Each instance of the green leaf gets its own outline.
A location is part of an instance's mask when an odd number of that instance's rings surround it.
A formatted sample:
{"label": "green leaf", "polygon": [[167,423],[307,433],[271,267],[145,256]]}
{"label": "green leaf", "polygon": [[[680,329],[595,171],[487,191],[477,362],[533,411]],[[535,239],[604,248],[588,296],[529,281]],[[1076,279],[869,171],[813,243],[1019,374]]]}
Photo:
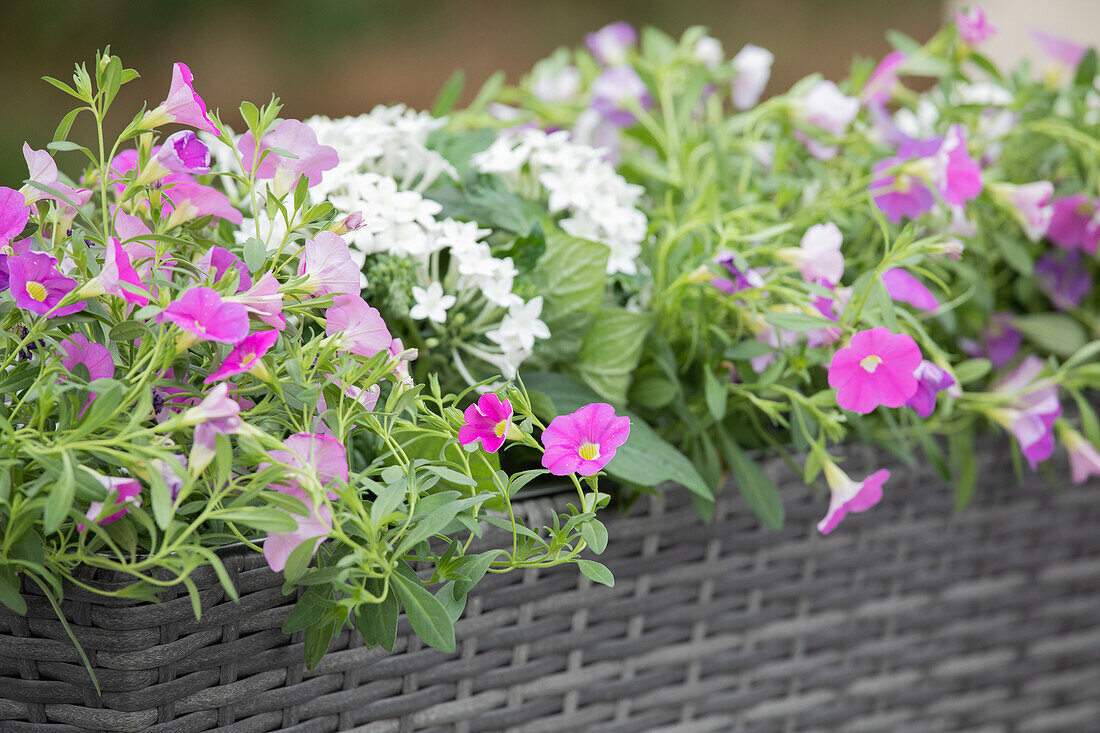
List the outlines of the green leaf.
{"label": "green leaf", "polygon": [[993,237],[1009,266],[1025,277],[1032,277],[1034,269],[1033,260],[1026,247],[1018,238],[995,231]]}
{"label": "green leaf", "polygon": [[1041,349],[1062,357],[1069,357],[1084,346],[1088,340],[1087,333],[1080,323],[1067,315],[1056,313],[1038,313],[1016,316],[1013,324],[1027,339]]}
{"label": "green leaf", "polygon": [[10,566],[0,566],[0,602],[9,609],[19,615],[25,615],[27,611],[26,603],[20,592],[20,587],[17,575]]}
{"label": "green leaf", "polygon": [[262,240],[255,237],[251,237],[245,241],[243,248],[244,260],[249,272],[254,274],[262,268],[267,260],[267,250]]}
{"label": "green leaf", "polygon": [[53,138],[53,142],[58,142],[66,140],[73,124],[80,113],[89,109],[85,107],[79,107],[72,110],[64,117],[55,130]]}
{"label": "green leaf", "polygon": [[336,617],[329,617],[305,630],[304,645],[304,656],[307,669],[311,670],[317,666],[326,654],[334,636],[338,630]]}
{"label": "green leaf", "polygon": [[982,358],[973,358],[960,363],[954,369],[954,373],[960,384],[966,384],[974,382],[982,378],[990,372],[992,366],[990,360]]}
{"label": "green leaf", "polygon": [[431,108],[431,114],[436,117],[444,116],[451,112],[458,100],[463,90],[465,83],[465,72],[460,69],[454,72],[445,84],[437,96]]}
{"label": "green leaf", "polygon": [[781,497],[774,481],[722,430],[719,435],[721,449],[741,493],[749,506],[765,525],[773,529],[781,529],[784,523],[785,513]]}
{"label": "green leaf", "polygon": [[283,634],[291,634],[317,624],[332,605],[331,590],[322,586],[313,586],[306,590],[298,600],[291,612],[283,623],[282,630]]}
{"label": "green leaf", "polygon": [[608,541],[608,533],[606,527],[598,520],[594,518],[580,525],[582,537],[595,554],[602,554],[606,548]]}
{"label": "green leaf", "polygon": [[638,365],[647,334],[651,325],[651,314],[630,312],[619,308],[604,308],[597,313],[594,323],[584,337],[575,367],[582,380],[605,400],[624,404],[633,372]]}
{"label": "green leaf", "polygon": [[1090,48],[1083,56],[1077,68],[1074,82],[1076,86],[1091,88],[1098,71],[1098,62],[1097,53],[1094,48]]}
{"label": "green leaf", "polygon": [[704,390],[706,403],[711,414],[718,422],[722,421],[726,412],[727,404],[728,390],[726,386],[722,384],[710,369],[704,366]]}
{"label": "green leaf", "polygon": [[762,355],[772,353],[775,349],[768,344],[752,339],[741,341],[726,348],[724,354],[725,358],[730,360],[743,361],[752,359]]}
{"label": "green leaf", "polygon": [[391,585],[400,600],[414,631],[425,644],[448,653],[454,652],[455,646],[454,627],[444,607],[422,584],[410,567],[405,562],[399,562],[394,573],[391,577]]}
{"label": "green leaf", "polygon": [[484,576],[491,564],[500,554],[504,554],[505,550],[491,550],[478,555],[468,556],[467,561],[460,566],[457,571],[458,576],[455,581],[454,591],[456,595],[466,595]]}
{"label": "green leaf", "polygon": [[835,326],[835,322],[816,316],[800,313],[768,313],[764,315],[764,320],[779,329],[796,332],[805,332]]}
{"label": "green leaf", "polygon": [[112,327],[109,333],[109,337],[111,341],[132,341],[145,337],[150,333],[150,329],[145,323],[135,320],[127,320],[119,323]]}
{"label": "green leaf", "polygon": [[538,261],[531,276],[535,291],[544,297],[542,318],[551,332],[551,338],[541,348],[556,359],[566,360],[579,351],[585,335],[603,299],[606,280],[606,267],[610,249],[606,245],[575,238],[559,233],[553,233],[547,239],[546,251]]}
{"label": "green leaf", "polygon": [[615,582],[613,574],[607,567],[600,563],[595,561],[584,559],[578,559],[576,562],[582,574],[594,582],[602,584],[609,587],[613,587]]}
{"label": "green leaf", "polygon": [[962,511],[972,500],[976,486],[977,471],[974,452],[972,435],[967,432],[953,433],[949,441],[950,455],[955,475],[955,498],[954,507],[957,512]]}
{"label": "green leaf", "polygon": [[75,494],[76,483],[73,471],[72,460],[68,452],[63,452],[62,457],[62,468],[61,473],[57,480],[52,486],[48,495],[43,516],[43,530],[47,533],[55,532],[66,517],[72,506]]}
{"label": "green leaf", "polygon": [[[356,627],[363,639],[365,645],[369,648],[380,646],[389,652],[393,651],[396,639],[400,607],[395,591],[391,587],[385,597],[380,603],[362,603],[356,607],[354,615]],[[380,579],[368,579],[367,590],[377,595],[382,590],[383,584]]]}

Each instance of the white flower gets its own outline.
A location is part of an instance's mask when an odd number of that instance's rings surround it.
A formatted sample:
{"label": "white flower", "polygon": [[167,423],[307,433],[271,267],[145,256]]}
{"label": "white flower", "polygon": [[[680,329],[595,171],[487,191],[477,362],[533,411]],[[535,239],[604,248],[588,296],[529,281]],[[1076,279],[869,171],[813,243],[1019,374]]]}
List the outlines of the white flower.
{"label": "white flower", "polygon": [[1002,86],[992,82],[982,81],[971,83],[961,83],[955,86],[955,90],[961,103],[967,105],[998,106],[1010,106],[1014,100],[1013,94]]}
{"label": "white flower", "polygon": [[557,70],[546,70],[538,73],[532,85],[532,92],[536,98],[546,102],[568,102],[575,98],[580,88],[581,82],[581,72],[576,66],[568,65]]}
{"label": "white flower", "polygon": [[732,60],[732,64],[736,73],[731,86],[732,98],[735,107],[740,110],[746,110],[756,105],[766,86],[769,79],[774,56],[769,50],[749,44],[742,48]]}
{"label": "white flower", "polygon": [[708,36],[702,36],[696,43],[694,49],[694,58],[709,69],[713,70],[720,66],[724,58],[724,51],[721,43],[718,39]]}
{"label": "white flower", "polygon": [[894,122],[900,132],[913,139],[925,139],[935,134],[935,125],[939,118],[940,114],[936,104],[927,98],[920,98],[914,111],[907,108],[901,108],[895,113]]}
{"label": "white flower", "polygon": [[822,80],[815,84],[807,93],[799,105],[800,116],[807,122],[837,136],[843,135],[849,125],[859,113],[860,102],[857,98],[844,95],[832,81]]}
{"label": "white flower", "polygon": [[447,310],[455,304],[456,300],[455,296],[444,294],[441,283],[434,281],[429,284],[427,289],[416,286],[412,286],[412,295],[416,302],[408,313],[414,320],[422,320],[427,319],[441,324],[446,322]]}
{"label": "white flower", "polygon": [[540,318],[543,305],[543,296],[538,296],[525,303],[515,303],[509,307],[508,312],[502,320],[499,329],[486,333],[487,337],[501,346],[504,352],[530,352],[533,348],[535,339],[546,339],[550,337],[550,330]]}

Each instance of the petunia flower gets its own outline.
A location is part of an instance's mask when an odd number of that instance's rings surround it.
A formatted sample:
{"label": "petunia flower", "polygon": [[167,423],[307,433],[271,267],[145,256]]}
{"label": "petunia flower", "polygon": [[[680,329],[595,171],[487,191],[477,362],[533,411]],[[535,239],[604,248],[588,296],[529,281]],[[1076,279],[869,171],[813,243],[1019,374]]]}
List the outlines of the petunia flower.
{"label": "petunia flower", "polygon": [[895,334],[885,327],[877,327],[854,334],[849,346],[838,350],[833,356],[828,373],[828,384],[837,389],[837,402],[840,407],[862,414],[868,414],[880,405],[894,408],[903,406],[917,391],[917,380],[914,374],[922,359],[920,351],[913,339],[905,334]]}
{"label": "petunia flower", "polygon": [[940,306],[939,302],[929,289],[914,276],[904,269],[894,268],[884,272],[881,278],[888,294],[894,301],[905,302],[918,309],[931,312],[936,310]]}
{"label": "petunia flower", "polygon": [[917,390],[910,399],[906,402],[906,406],[913,408],[923,419],[930,416],[935,408],[938,393],[955,385],[955,379],[945,370],[928,360],[923,360],[914,372],[917,383]]}
{"label": "petunia flower", "polygon": [[31,183],[38,184],[53,190],[49,192],[31,184],[24,186],[22,190],[27,205],[46,198],[55,201],[62,207],[63,216],[70,220],[77,213],[73,206],[81,207],[89,201],[93,192],[88,189],[77,189],[60,181],[57,166],[49,152],[44,150],[35,151],[25,142],[22,151],[28,167],[28,179]]}
{"label": "petunia flower", "polygon": [[388,349],[393,339],[386,324],[377,310],[369,305],[358,295],[336,295],[333,300],[334,305],[326,310],[326,335],[336,338],[343,349],[365,357],[370,357],[381,351]]}
{"label": "petunia flower", "polygon": [[971,45],[976,45],[982,43],[996,33],[996,28],[988,22],[984,11],[979,5],[974,5],[963,11],[957,12],[955,17],[959,35],[964,42]]}
{"label": "petunia flower", "polygon": [[560,476],[576,473],[582,476],[591,476],[603,469],[615,456],[617,448],[627,441],[630,429],[630,418],[616,415],[612,406],[605,403],[591,403],[570,414],[556,416],[542,433],[541,439],[545,449],[542,459],[542,465],[553,474]]}
{"label": "petunia flower", "polygon": [[[94,475],[107,490],[106,501],[91,501],[85,517],[91,522],[101,526],[114,522],[126,515],[134,507],[138,507],[142,505],[140,497],[141,487],[136,479],[121,477],[109,477],[95,473]],[[83,522],[77,526],[79,531],[84,532],[87,526]],[[103,516],[105,510],[115,510],[107,516]]]}
{"label": "petunia flower", "polygon": [[1070,310],[1079,306],[1092,287],[1092,279],[1088,268],[1082,265],[1080,252],[1054,250],[1045,254],[1035,262],[1034,271],[1039,286],[1047,295],[1058,310]]}
{"label": "petunia flower", "polygon": [[226,248],[215,245],[206,250],[196,264],[199,269],[214,273],[214,283],[220,282],[230,270],[235,270],[237,275],[237,294],[252,287],[252,280],[249,274],[247,265],[235,254]]}
{"label": "petunia flower", "polygon": [[157,316],[157,323],[171,321],[191,337],[184,340],[181,345],[189,345],[202,341],[213,341],[235,345],[243,340],[249,333],[248,312],[242,304],[223,300],[216,290],[204,287],[193,287],[186,291]]}
{"label": "petunia flower", "polygon": [[1030,33],[1033,39],[1041,49],[1048,62],[1047,75],[1049,83],[1059,83],[1063,77],[1076,69],[1087,52],[1088,47],[1065,37],[1046,33],[1037,29],[1032,29]]}
{"label": "petunia flower", "polygon": [[216,439],[219,434],[229,435],[249,432],[250,428],[239,416],[241,405],[229,395],[229,385],[223,382],[213,387],[200,403],[183,413],[183,424],[194,426],[193,445],[187,462],[192,475],[197,475],[207,467],[216,454]]}
{"label": "petunia flower", "polygon": [[252,372],[264,379],[267,374],[261,359],[278,340],[280,333],[276,330],[257,332],[246,337],[232,349],[218,369],[203,381],[208,384],[218,381],[237,374]]}
{"label": "petunia flower", "polygon": [[283,313],[283,295],[280,291],[280,285],[277,279],[270,273],[264,273],[246,292],[238,294],[231,299],[241,303],[250,314],[254,315],[268,325],[280,331],[286,327],[286,319]]}
{"label": "petunia flower", "polygon": [[[287,466],[297,474],[316,475],[319,487],[328,488],[335,482],[347,484],[349,479],[349,471],[346,446],[333,436],[311,433],[296,433],[282,441],[286,449],[269,451],[272,460]],[[338,496],[330,487],[327,493],[329,500],[336,500]]]}
{"label": "petunia flower", "polygon": [[920,177],[909,171],[906,158],[898,156],[879,161],[872,166],[873,177],[869,187],[875,204],[892,223],[900,223],[903,218],[914,219],[933,208],[935,204],[935,197]]}
{"label": "petunia flower", "polygon": [[155,149],[150,159],[135,180],[136,185],[147,185],[159,180],[172,173],[205,174],[210,172],[211,153],[209,149],[197,136],[193,131],[188,130],[175,133],[167,138],[164,143]]}
{"label": "petunia flower", "polygon": [[999,424],[1013,434],[1033,470],[1052,454],[1054,446],[1053,426],[1062,411],[1057,394],[1057,384],[1051,380],[1040,376],[1045,367],[1044,362],[1037,356],[1029,353],[1013,371],[993,387],[993,392],[1009,396],[1008,405],[992,409],[990,416]]}
{"label": "petunia flower", "polygon": [[1057,424],[1058,433],[1068,453],[1071,471],[1071,480],[1076,484],[1084,483],[1090,476],[1100,476],[1100,453],[1092,443],[1077,431],[1071,428],[1060,420]]}
{"label": "petunia flower", "polygon": [[305,504],[309,512],[307,516],[291,515],[297,523],[296,529],[290,532],[271,532],[263,543],[263,554],[271,569],[277,572],[283,571],[292,552],[300,545],[306,542],[313,542],[314,553],[332,529],[333,519],[331,507],[324,503],[316,504],[307,492],[298,487],[275,486],[279,492],[296,497]]}
{"label": "petunia flower", "polygon": [[886,55],[873,71],[860,93],[860,98],[864,105],[884,105],[892,100],[894,93],[894,89],[899,83],[898,72],[907,57],[903,51],[895,51]]}
{"label": "petunia flower", "polygon": [[83,364],[89,373],[89,381],[113,377],[115,370],[115,365],[109,349],[101,343],[90,342],[84,334],[75,333],[59,344],[63,354],[62,365],[71,373],[78,365]]}
{"label": "petunia flower", "polygon": [[180,181],[162,191],[166,200],[165,211],[171,213],[165,226],[168,231],[188,221],[212,215],[215,219],[223,219],[239,226],[243,221],[243,214],[235,208],[227,195],[212,187],[190,181]]}
{"label": "petunia flower", "polygon": [[614,66],[604,70],[592,83],[592,96],[591,107],[610,123],[620,127],[628,127],[635,122],[634,108],[649,109],[653,103],[653,98],[646,86],[632,66]]}
{"label": "petunia flower", "polygon": [[854,481],[842,470],[829,460],[824,467],[825,478],[830,488],[830,504],[826,515],[817,526],[822,535],[829,535],[849,513],[858,513],[866,511],[879,503],[882,497],[882,486],[890,477],[890,470],[881,469],[873,473],[861,482]]}
{"label": "petunia flower", "polygon": [[352,258],[347,243],[340,237],[329,231],[323,231],[304,243],[299,263],[298,275],[307,277],[303,287],[311,294],[327,295],[358,295],[360,291],[360,268]]}
{"label": "petunia flower", "polygon": [[1094,201],[1084,194],[1076,194],[1053,201],[1051,219],[1046,234],[1048,239],[1061,247],[1068,249],[1079,249],[1089,254],[1095,254],[1100,240],[1100,221],[1096,220],[1097,208]]}
{"label": "petunia flower", "polygon": [[[833,82],[823,79],[813,86],[802,99],[795,103],[795,115],[804,122],[834,137],[844,136],[848,127],[858,114],[860,107],[859,99],[845,96]],[[821,160],[831,160],[839,152],[836,146],[823,144],[800,130],[796,130],[796,136],[807,148],[812,155]]]}
{"label": "petunia flower", "polygon": [[823,224],[815,224],[808,228],[801,239],[799,248],[783,248],[776,253],[779,258],[792,263],[799,269],[806,282],[833,285],[839,284],[844,271],[844,260],[841,248],[843,237],[837,225],[831,221]]}
{"label": "petunia flower", "polygon": [[444,293],[442,284],[437,281],[432,281],[426,289],[416,286],[412,286],[412,293],[415,303],[409,311],[409,316],[415,320],[423,320],[427,319],[441,324],[446,322],[447,312],[456,302],[455,296]]}
{"label": "petunia flower", "polygon": [[477,403],[467,406],[464,412],[464,423],[459,432],[459,442],[463,445],[471,445],[480,441],[482,447],[486,452],[493,453],[497,452],[506,440],[512,427],[513,407],[508,399],[501,400],[495,393],[482,394]]}
{"label": "petunia flower", "polygon": [[736,108],[743,111],[754,107],[758,102],[769,80],[774,57],[772,53],[766,49],[748,43],[731,60],[735,75],[731,82],[731,94],[733,103]]}
{"label": "petunia flower", "polygon": [[637,34],[633,26],[624,21],[618,21],[607,25],[595,32],[588,34],[585,39],[586,46],[599,63],[608,66],[625,64],[629,52],[637,44]]}
{"label": "petunia flower", "polygon": [[185,63],[174,63],[172,79],[169,93],[165,101],[147,113],[140,123],[143,129],[152,129],[167,123],[176,123],[186,125],[215,135],[219,133],[208,116],[206,104],[193,88],[193,74]]}
{"label": "petunia flower", "polygon": [[60,302],[77,287],[77,282],[73,279],[65,276],[57,268],[57,260],[53,257],[39,252],[25,252],[8,258],[9,286],[17,307],[50,318],[68,315],[83,310],[86,304],[81,301],[61,307],[57,307]]}
{"label": "petunia flower", "polygon": [[133,266],[129,254],[117,238],[110,237],[104,252],[104,259],[100,273],[82,287],[79,294],[86,297],[108,294],[123,298],[127,301],[142,306],[149,305],[150,299],[146,291],[146,285],[141,276]]}
{"label": "petunia flower", "polygon": [[[273,179],[272,187],[278,197],[294,190],[301,176],[306,176],[310,187],[320,184],[324,172],[335,168],[340,161],[335,148],[319,144],[315,133],[308,125],[296,120],[284,120],[262,138],[258,146],[252,133],[248,132],[241,137],[238,146],[242,155],[243,166],[246,174],[256,168],[256,176],[261,179]],[[292,158],[270,152],[257,163],[257,159],[265,151],[273,148],[283,150],[297,157]]]}
{"label": "petunia flower", "polygon": [[948,204],[958,206],[962,205],[979,194],[983,187],[981,166],[970,157],[967,147],[967,143],[961,126],[953,125],[950,129],[934,159],[935,164],[934,175],[941,195]]}
{"label": "petunia flower", "polygon": [[23,194],[13,189],[0,186],[0,248],[6,247],[17,237],[22,233],[29,219],[32,209],[27,203]]}
{"label": "petunia flower", "polygon": [[763,287],[765,283],[760,272],[752,268],[748,268],[743,272],[739,269],[733,252],[727,250],[720,252],[715,256],[713,261],[725,268],[729,273],[732,279],[724,278],[714,278],[710,279],[710,285],[732,295],[749,288],[758,288]]}
{"label": "petunia flower", "polygon": [[988,318],[989,324],[983,331],[979,341],[960,339],[958,344],[967,354],[973,357],[983,356],[989,358],[994,368],[999,369],[1014,359],[1019,352],[1023,339],[1022,333],[1013,326],[1015,315],[1010,312],[1001,311],[990,313]]}
{"label": "petunia flower", "polygon": [[989,189],[995,198],[1005,204],[1019,222],[1029,240],[1035,243],[1047,235],[1053,216],[1053,208],[1050,203],[1053,192],[1053,184],[1047,181],[1040,181],[1021,185],[1017,185],[997,182],[989,185]]}

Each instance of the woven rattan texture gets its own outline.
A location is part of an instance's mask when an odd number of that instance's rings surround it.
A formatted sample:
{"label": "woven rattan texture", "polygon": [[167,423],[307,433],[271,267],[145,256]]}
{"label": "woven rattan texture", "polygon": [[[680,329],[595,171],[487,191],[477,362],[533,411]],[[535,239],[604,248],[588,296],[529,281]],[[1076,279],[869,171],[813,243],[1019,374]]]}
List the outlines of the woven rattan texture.
{"label": "woven rattan texture", "polygon": [[[79,730],[363,732],[596,731],[928,733],[934,731],[1029,733],[1100,730],[1100,483],[1054,489],[1035,476],[1018,485],[1006,449],[982,453],[978,495],[967,513],[952,515],[952,493],[927,470],[895,467],[883,503],[868,514],[852,516],[827,540],[812,530],[825,506],[781,463],[768,466],[783,486],[788,509],[787,530],[762,531],[731,488],[718,503],[716,522],[702,525],[682,490],[640,503],[628,516],[609,519],[611,543],[605,559],[618,577],[615,589],[596,587],[570,568],[489,577],[473,595],[457,628],[458,650],[451,656],[420,646],[403,622],[394,654],[365,649],[345,631],[317,670],[304,670],[300,638],[278,632],[289,610],[275,576],[250,557],[227,562],[240,590],[240,603],[229,602],[210,577],[199,577],[205,610],[201,621],[194,620],[186,594],[156,606],[110,602],[71,590],[64,608],[98,672],[103,697],[94,695],[78,659],[47,604],[35,601],[26,619],[0,613],[0,732],[60,733]],[[882,454],[859,453],[845,465],[854,476],[885,464]]]}

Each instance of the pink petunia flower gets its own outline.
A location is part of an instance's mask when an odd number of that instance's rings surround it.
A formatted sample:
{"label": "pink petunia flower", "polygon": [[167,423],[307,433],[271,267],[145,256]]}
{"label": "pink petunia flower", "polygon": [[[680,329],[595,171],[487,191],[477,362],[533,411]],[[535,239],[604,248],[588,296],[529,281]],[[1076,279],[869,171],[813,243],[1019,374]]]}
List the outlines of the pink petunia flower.
{"label": "pink petunia flower", "polygon": [[[211,155],[209,149],[197,136],[193,131],[188,130],[175,133],[167,138],[163,144],[154,149],[152,156],[135,181],[136,185],[147,185],[159,180],[172,173],[183,174],[204,174],[210,172]],[[185,179],[175,178],[177,182]]]}
{"label": "pink petunia flower", "polygon": [[597,31],[587,35],[585,39],[586,46],[599,63],[607,66],[620,65],[626,63],[629,51],[637,44],[637,33],[632,25],[624,21],[619,21],[608,24]]}
{"label": "pink petunia flower", "polygon": [[149,305],[150,299],[146,292],[146,286],[141,276],[133,266],[129,254],[117,238],[111,237],[105,250],[103,265],[99,275],[82,289],[83,294],[96,295],[104,293],[123,298],[127,301],[142,306]]}
{"label": "pink petunia flower", "polygon": [[1058,424],[1058,431],[1069,457],[1071,472],[1071,479],[1076,485],[1085,482],[1089,477],[1100,475],[1100,453],[1093,444],[1077,431],[1065,425],[1061,420]]}
{"label": "pink petunia flower", "polygon": [[996,28],[988,22],[984,11],[978,4],[970,7],[965,11],[958,12],[955,17],[959,35],[964,42],[971,45],[976,45],[985,41],[996,33]]}
{"label": "pink petunia flower", "polygon": [[884,105],[891,101],[894,93],[894,89],[899,83],[898,72],[907,57],[903,51],[895,51],[886,55],[873,71],[860,93],[860,97],[864,105]]}
{"label": "pink petunia flower", "polygon": [[151,129],[167,123],[176,123],[186,125],[215,135],[219,133],[208,115],[206,104],[193,88],[193,74],[185,63],[174,63],[173,74],[169,93],[165,101],[146,114],[141,123],[144,128]]}
{"label": "pink petunia flower", "polygon": [[774,55],[766,49],[748,43],[730,60],[736,75],[731,82],[731,96],[735,108],[742,111],[752,108],[757,104],[769,81]]}
{"label": "pink petunia flower", "polygon": [[188,461],[189,468],[196,475],[207,467],[216,453],[216,439],[219,434],[228,435],[246,432],[248,427],[239,416],[241,405],[229,395],[229,383],[222,382],[215,386],[200,403],[183,413],[183,423],[194,426],[193,444]]}
{"label": "pink petunia flower", "polygon": [[829,535],[849,513],[858,513],[866,511],[879,503],[882,497],[882,486],[890,477],[890,470],[880,469],[860,482],[854,481],[842,470],[830,461],[825,463],[824,473],[831,492],[829,508],[826,515],[817,526],[822,535]]}
{"label": "pink petunia flower", "polygon": [[89,201],[93,192],[88,189],[77,189],[60,181],[57,166],[49,152],[42,150],[34,151],[28,144],[24,143],[23,154],[28,166],[28,180],[49,188],[57,193],[50,192],[29,184],[22,189],[27,205],[45,199],[54,200],[63,207],[65,217],[70,219],[76,212],[72,206],[81,207]]}
{"label": "pink petunia flower", "polygon": [[869,187],[875,204],[892,223],[900,223],[903,218],[914,219],[933,208],[935,204],[935,197],[920,177],[909,171],[906,158],[899,156],[885,159],[875,163],[872,169],[874,176]]}
{"label": "pink petunia flower", "polygon": [[1100,240],[1100,222],[1097,218],[1097,208],[1094,201],[1084,194],[1077,194],[1055,200],[1051,206],[1051,219],[1046,234],[1047,238],[1058,246],[1068,249],[1080,249],[1089,254],[1095,254]]}
{"label": "pink petunia flower", "polygon": [[634,123],[635,117],[632,110],[636,107],[647,109],[653,106],[653,98],[646,86],[632,66],[614,66],[604,70],[592,83],[592,96],[591,107],[608,122],[619,127],[628,127]]}
{"label": "pink petunia flower", "polygon": [[326,310],[326,335],[337,338],[342,348],[353,353],[366,357],[370,357],[379,352],[388,349],[393,339],[378,310],[368,305],[359,295],[336,295],[334,299],[334,305]]}
{"label": "pink petunia flower", "polygon": [[993,183],[989,185],[990,192],[1008,207],[1020,224],[1030,241],[1036,242],[1047,235],[1053,216],[1053,208],[1050,203],[1053,192],[1053,184],[1047,181],[1041,181],[1020,185],[1001,183]]}
{"label": "pink petunia flower", "polygon": [[828,385],[837,389],[837,403],[842,408],[862,414],[868,414],[880,405],[894,408],[903,406],[917,391],[917,380],[914,374],[922,359],[920,350],[911,337],[905,334],[895,334],[885,327],[878,327],[855,334],[849,346],[836,351],[832,359],[828,374]]}
{"label": "pink petunia flower", "polygon": [[215,188],[190,181],[180,181],[164,189],[163,193],[166,200],[164,207],[165,212],[171,212],[165,227],[169,230],[185,222],[211,215],[216,219],[223,219],[239,226],[243,221],[243,214],[234,207],[228,196]]}
{"label": "pink petunia flower", "polygon": [[1041,290],[1047,294],[1055,308],[1065,311],[1079,307],[1081,303],[1092,287],[1092,278],[1088,268],[1082,265],[1080,251],[1061,251],[1056,249],[1046,253],[1035,262],[1034,272]]}
{"label": "pink petunia flower", "polygon": [[301,176],[306,176],[310,187],[317,185],[323,179],[323,172],[335,168],[339,162],[335,148],[319,144],[315,132],[308,126],[296,120],[283,120],[271,131],[265,134],[258,147],[251,132],[244,133],[239,143],[244,170],[251,172],[256,160],[266,150],[274,148],[284,150],[297,157],[291,158],[269,152],[256,167],[256,176],[261,179],[273,179],[273,190],[280,196],[294,189]]}
{"label": "pink petunia flower", "polygon": [[[315,474],[320,487],[330,487],[335,481],[347,485],[349,478],[349,471],[346,447],[333,436],[311,433],[298,433],[288,437],[283,442],[286,450],[275,450],[268,452],[272,460],[285,465],[298,474]],[[327,493],[328,499],[335,501],[339,495],[330,488]]]}
{"label": "pink petunia flower", "polygon": [[62,364],[71,373],[78,365],[83,364],[87,369],[89,376],[89,381],[113,377],[115,370],[115,364],[108,348],[101,344],[89,341],[85,335],[80,333],[74,333],[61,343],[60,347],[63,353]]}
{"label": "pink petunia flower", "polygon": [[1088,47],[1065,37],[1047,33],[1033,28],[1030,32],[1033,40],[1037,43],[1049,62],[1048,72],[1055,82],[1063,75],[1076,69],[1087,52]]}
{"label": "pink petunia flower", "polygon": [[57,307],[60,302],[77,287],[77,283],[74,279],[64,276],[57,268],[57,260],[47,254],[29,251],[8,258],[9,286],[17,307],[50,318],[68,315],[83,310],[85,306],[85,302],[77,302],[61,307]]}
{"label": "pink petunia flower", "polygon": [[[834,137],[842,137],[858,114],[860,107],[859,99],[845,96],[833,82],[824,79],[815,84],[796,105],[795,115],[804,122]],[[799,130],[795,130],[795,135],[807,148],[812,155],[821,160],[831,160],[837,153],[839,149],[836,145],[826,145]]]}
{"label": "pink petunia flower", "polygon": [[27,203],[24,195],[17,191],[9,188],[0,186],[0,248],[6,247],[13,240],[20,235],[28,222],[32,209]]}
{"label": "pink petunia flower", "polygon": [[241,342],[249,333],[248,311],[239,303],[224,301],[215,290],[204,287],[193,287],[186,291],[168,306],[156,319],[158,323],[169,321],[175,324],[191,336],[190,343],[209,340],[234,345]]}
{"label": "pink petunia flower", "polygon": [[308,516],[292,515],[298,525],[292,532],[271,532],[263,543],[263,554],[271,569],[277,572],[283,571],[290,554],[302,543],[313,541],[313,553],[327,537],[332,528],[333,518],[331,507],[324,503],[316,504],[307,492],[296,486],[275,486],[279,492],[296,497],[305,504],[309,512]]}
{"label": "pink petunia flower", "polygon": [[279,337],[279,332],[275,330],[262,331],[249,335],[234,347],[222,363],[219,369],[206,378],[203,382],[209,384],[231,376],[247,372],[260,373],[261,377],[266,373],[261,360],[267,352],[277,341]]}
{"label": "pink petunia flower", "polygon": [[545,449],[542,459],[542,465],[553,474],[561,476],[576,473],[582,476],[591,476],[603,469],[615,456],[616,450],[629,438],[630,422],[628,417],[615,415],[614,408],[607,403],[591,403],[580,408],[572,414],[556,416],[543,432],[541,439]]}
{"label": "pink petunia flower", "polygon": [[349,295],[358,295],[360,291],[360,267],[352,260],[348,245],[342,238],[329,231],[322,231],[304,244],[298,269],[298,276],[308,276],[304,286],[310,294]]}
{"label": "pink petunia flower", "polygon": [[981,166],[970,157],[962,127],[954,124],[950,129],[940,149],[935,156],[935,176],[941,195],[948,204],[956,206],[962,205],[979,194],[983,187]]}
{"label": "pink petunia flower", "polygon": [[801,239],[799,248],[784,248],[778,253],[781,258],[794,264],[807,282],[834,286],[839,283],[844,271],[844,260],[841,248],[843,237],[837,225],[831,221],[823,224],[816,224],[808,228]]}
{"label": "pink petunia flower", "polygon": [[1037,469],[1039,463],[1049,458],[1054,448],[1053,427],[1062,410],[1057,393],[1057,384],[1051,380],[1040,376],[1045,367],[1043,360],[1030,353],[1013,371],[993,387],[992,391],[1009,396],[1008,404],[991,410],[990,416],[999,424],[1012,433],[1033,470]]}
{"label": "pink petunia flower", "polygon": [[238,284],[236,292],[240,293],[252,287],[252,281],[245,263],[236,255],[226,248],[215,245],[206,250],[197,263],[198,268],[213,273],[215,283],[220,282],[230,270],[235,270]]}
{"label": "pink petunia flower", "polygon": [[479,398],[478,402],[467,407],[464,413],[465,424],[460,428],[459,441],[463,446],[480,442],[485,452],[494,453],[498,451],[505,441],[510,428],[513,414],[513,407],[507,399],[501,400],[495,393],[486,393]]}
{"label": "pink petunia flower", "polygon": [[937,299],[927,287],[906,270],[899,268],[893,268],[883,273],[881,278],[889,296],[896,301],[907,303],[918,309],[931,312],[936,310],[940,305]]}
{"label": "pink petunia flower", "polygon": [[914,372],[917,383],[917,390],[910,399],[906,402],[906,406],[913,408],[921,418],[927,418],[932,414],[935,408],[938,393],[955,385],[955,379],[945,370],[928,360],[923,360]]}
{"label": "pink petunia flower", "polygon": [[277,279],[270,273],[264,273],[246,292],[236,295],[234,299],[242,304],[252,314],[268,325],[280,331],[286,327],[286,319],[283,313],[283,295],[280,291],[280,285]]}
{"label": "pink petunia flower", "polygon": [[[126,515],[134,507],[138,507],[142,505],[140,497],[141,487],[136,479],[121,477],[111,477],[95,474],[96,478],[102,483],[107,490],[106,502],[94,501],[90,503],[86,516],[89,521],[101,526],[114,522]],[[87,526],[83,522],[77,526],[79,531],[84,532]],[[102,516],[105,510],[116,509],[112,513],[106,516]]]}

